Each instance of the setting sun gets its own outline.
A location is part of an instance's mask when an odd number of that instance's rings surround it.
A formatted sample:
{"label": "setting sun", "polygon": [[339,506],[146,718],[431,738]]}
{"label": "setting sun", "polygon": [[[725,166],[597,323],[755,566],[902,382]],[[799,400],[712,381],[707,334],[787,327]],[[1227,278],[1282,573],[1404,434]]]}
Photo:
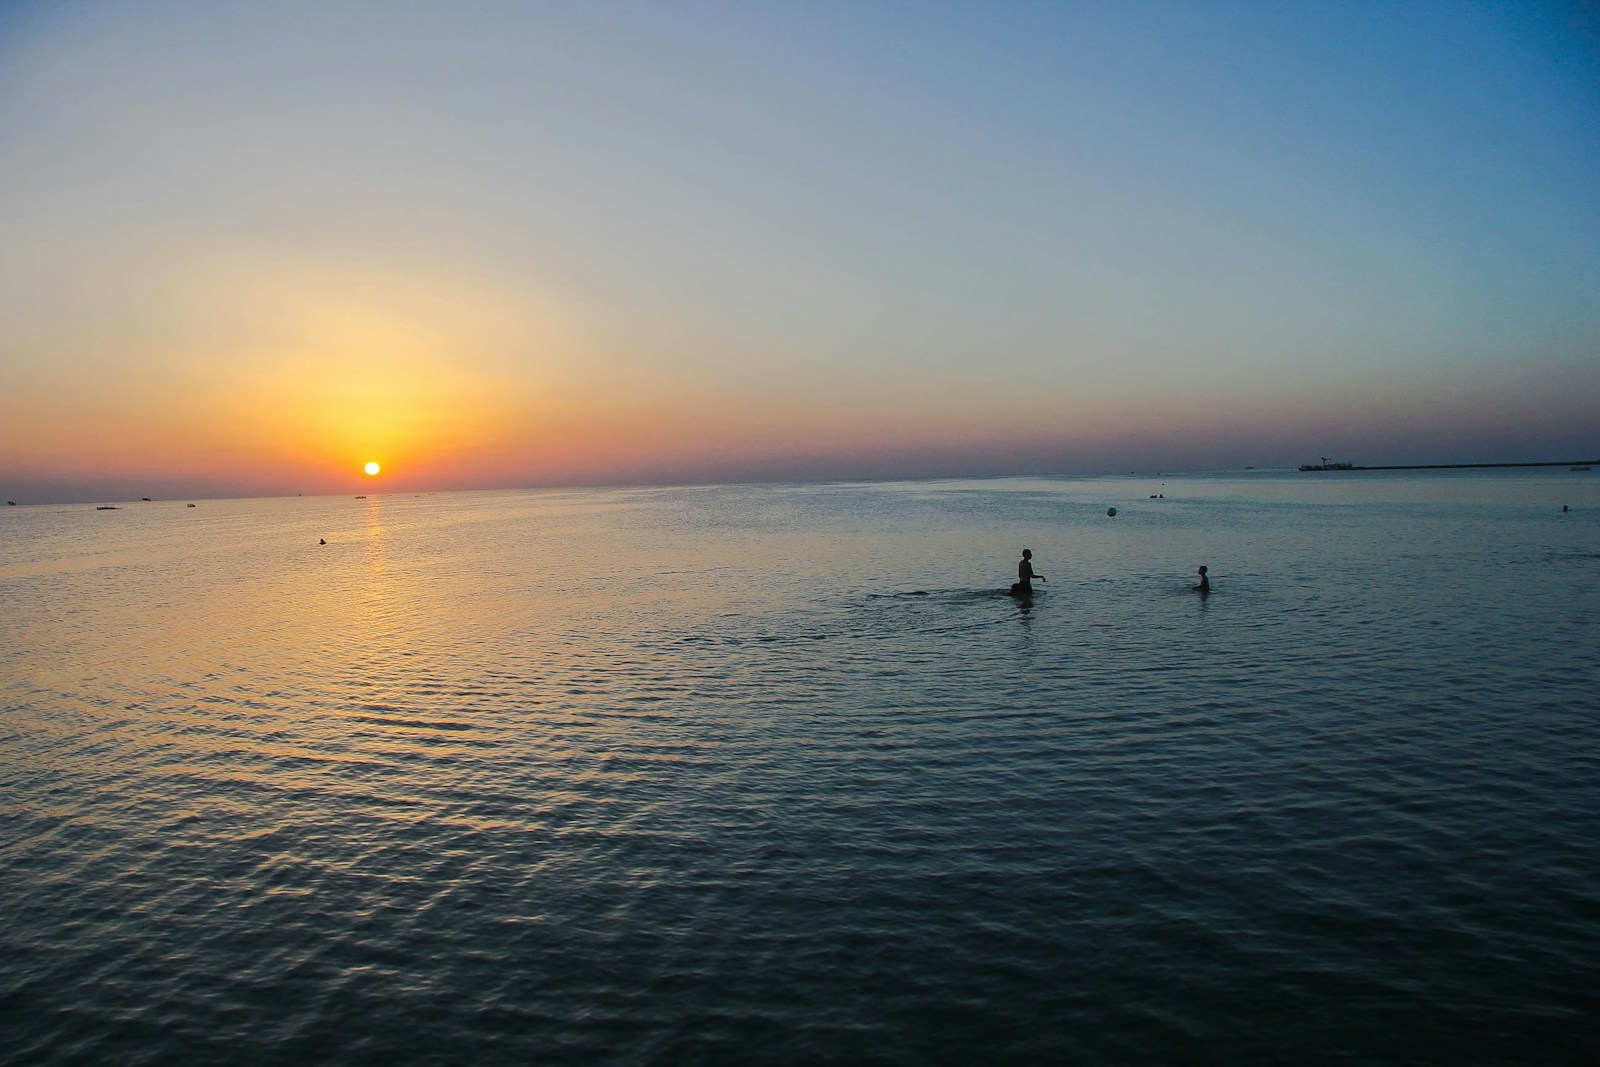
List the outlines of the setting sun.
{"label": "setting sun", "polygon": [[368,461],[364,467],[365,473],[370,476],[375,476],[380,472],[381,468],[377,462],[373,461]]}

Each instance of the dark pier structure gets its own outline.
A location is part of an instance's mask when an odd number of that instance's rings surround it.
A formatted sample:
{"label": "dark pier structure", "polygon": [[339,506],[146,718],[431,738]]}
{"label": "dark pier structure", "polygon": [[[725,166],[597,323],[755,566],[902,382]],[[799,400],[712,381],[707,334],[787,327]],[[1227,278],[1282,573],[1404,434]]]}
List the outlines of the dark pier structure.
{"label": "dark pier structure", "polygon": [[1332,471],[1380,471],[1480,469],[1503,468],[1567,467],[1573,470],[1591,469],[1595,466],[1600,466],[1600,459],[1582,460],[1531,462],[1396,465],[1382,465],[1362,466],[1345,463],[1325,463],[1318,465],[1303,465],[1298,470],[1323,472]]}

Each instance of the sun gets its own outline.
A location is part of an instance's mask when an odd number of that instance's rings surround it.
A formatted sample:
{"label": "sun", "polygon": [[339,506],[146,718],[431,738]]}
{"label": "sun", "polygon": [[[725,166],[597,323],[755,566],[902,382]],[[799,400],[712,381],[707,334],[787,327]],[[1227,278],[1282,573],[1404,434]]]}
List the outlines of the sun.
{"label": "sun", "polygon": [[365,473],[370,476],[375,476],[380,472],[381,468],[377,462],[370,461],[365,464],[364,469]]}

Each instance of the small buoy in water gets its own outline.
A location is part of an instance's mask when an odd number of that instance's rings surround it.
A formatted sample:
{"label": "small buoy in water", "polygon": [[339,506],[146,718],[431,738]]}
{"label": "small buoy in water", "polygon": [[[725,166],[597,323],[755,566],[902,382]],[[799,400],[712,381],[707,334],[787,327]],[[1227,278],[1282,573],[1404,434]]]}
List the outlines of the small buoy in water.
{"label": "small buoy in water", "polygon": [[1108,517],[1115,517],[1117,513],[1117,509],[1115,507],[1111,507],[1107,509],[1107,513]]}

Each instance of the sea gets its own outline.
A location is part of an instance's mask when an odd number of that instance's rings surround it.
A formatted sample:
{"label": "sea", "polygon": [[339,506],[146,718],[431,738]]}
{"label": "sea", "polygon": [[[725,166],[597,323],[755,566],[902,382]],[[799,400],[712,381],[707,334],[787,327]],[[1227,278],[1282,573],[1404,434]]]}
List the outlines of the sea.
{"label": "sea", "polygon": [[[0,507],[0,1058],[7,1064],[264,1064],[1592,1063],[1600,1060],[1600,473],[1557,469],[1403,472],[1248,471],[1091,477],[412,494]],[[1005,595],[1024,546],[1044,581],[1027,601]]]}

